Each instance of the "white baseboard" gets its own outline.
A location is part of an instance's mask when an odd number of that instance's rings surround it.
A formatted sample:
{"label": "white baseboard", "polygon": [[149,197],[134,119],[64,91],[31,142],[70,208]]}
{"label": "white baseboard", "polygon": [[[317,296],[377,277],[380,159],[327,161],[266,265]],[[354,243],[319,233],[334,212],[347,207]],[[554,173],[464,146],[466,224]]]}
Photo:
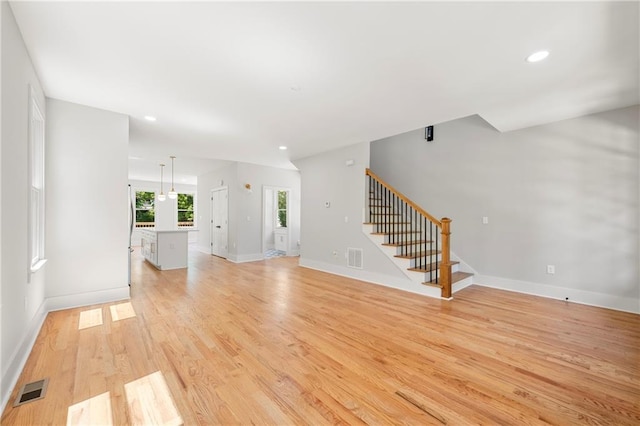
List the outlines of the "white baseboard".
{"label": "white baseboard", "polygon": [[299,266],[363,281],[374,284],[393,288],[413,293],[435,298],[441,299],[441,292],[439,288],[431,287],[417,284],[407,279],[403,279],[359,269],[355,269],[300,257]]}
{"label": "white baseboard", "polygon": [[40,306],[29,324],[25,334],[19,345],[15,350],[10,359],[0,381],[1,385],[0,389],[2,397],[1,411],[3,412],[7,403],[31,352],[48,312],[46,299]]}
{"label": "white baseboard", "polygon": [[227,259],[228,260],[234,263],[241,263],[257,261],[264,260],[264,254],[262,253],[254,253],[256,254],[238,255],[229,255]]}
{"label": "white baseboard", "polygon": [[106,290],[84,293],[52,297],[46,299],[46,307],[48,312],[90,305],[106,303],[128,299],[130,298],[130,287],[127,286]]}
{"label": "white baseboard", "polygon": [[570,302],[612,309],[622,311],[634,313],[640,313],[640,299],[628,298],[564,287],[552,286],[544,284],[516,280],[498,277],[482,275],[476,275],[473,280],[474,284],[482,286],[528,294],[538,296],[565,301],[567,297]]}
{"label": "white baseboard", "polygon": [[197,245],[195,245],[195,249],[200,252],[206,254],[211,254],[211,248],[209,247]]}

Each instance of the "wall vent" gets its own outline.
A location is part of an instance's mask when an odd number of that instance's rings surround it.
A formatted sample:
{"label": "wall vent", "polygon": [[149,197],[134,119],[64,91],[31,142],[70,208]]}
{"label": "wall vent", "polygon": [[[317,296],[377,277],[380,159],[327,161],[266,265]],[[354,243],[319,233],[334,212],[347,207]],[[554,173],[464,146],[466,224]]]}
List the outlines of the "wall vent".
{"label": "wall vent", "polygon": [[347,266],[352,268],[361,269],[363,268],[363,250],[360,248],[347,248],[347,257],[348,261]]}
{"label": "wall vent", "polygon": [[19,393],[14,403],[14,407],[30,402],[44,398],[46,392],[49,379],[47,378],[31,383],[25,384],[22,389]]}

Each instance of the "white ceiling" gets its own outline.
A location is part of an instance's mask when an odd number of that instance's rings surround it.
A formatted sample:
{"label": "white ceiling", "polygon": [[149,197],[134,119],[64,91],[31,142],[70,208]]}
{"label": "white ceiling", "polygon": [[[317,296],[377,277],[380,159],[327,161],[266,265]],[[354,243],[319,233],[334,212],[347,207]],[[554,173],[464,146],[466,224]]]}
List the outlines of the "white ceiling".
{"label": "white ceiling", "polygon": [[[496,2],[420,2],[232,3],[210,2],[10,2],[30,54],[47,96],[130,115],[130,177],[159,180],[158,162],[169,163],[168,155],[177,155],[176,166],[185,180],[226,163],[213,160],[240,161],[293,169],[290,161],[342,146],[373,140],[477,113],[502,132],[640,103],[639,71],[639,2],[619,2]],[[527,55],[542,48],[552,52],[547,60],[533,65],[524,61]],[[143,120],[145,114],[158,117],[154,123]],[[278,150],[278,145],[288,145],[287,151]]]}

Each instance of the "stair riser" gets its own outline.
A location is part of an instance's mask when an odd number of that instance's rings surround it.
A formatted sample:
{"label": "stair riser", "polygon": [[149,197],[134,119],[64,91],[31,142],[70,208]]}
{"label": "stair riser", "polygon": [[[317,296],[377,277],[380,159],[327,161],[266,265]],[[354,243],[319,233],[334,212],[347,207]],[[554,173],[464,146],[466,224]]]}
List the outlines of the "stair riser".
{"label": "stair riser", "polygon": [[402,223],[409,222],[399,216],[393,215],[371,215],[369,222],[370,223],[378,224],[391,223],[398,223],[398,222]]}
{"label": "stair riser", "polygon": [[421,259],[423,260],[417,259],[407,259],[409,262],[409,268],[416,267],[421,264],[423,265],[437,262],[441,260],[441,254],[432,254],[434,255],[423,256]]}
{"label": "stair riser", "polygon": [[[440,279],[440,270],[439,268],[435,270],[434,270],[431,276],[429,272],[423,272],[409,271],[418,274],[419,273],[421,282],[428,282],[436,278]],[[458,264],[454,264],[451,268],[451,272],[452,274],[459,271],[459,266]]]}
{"label": "stair riser", "polygon": [[411,224],[405,223],[389,223],[385,224],[378,224],[374,225],[374,232],[394,233],[395,232],[403,232],[412,230]]}
{"label": "stair riser", "polygon": [[382,206],[371,206],[369,213],[373,214],[374,215],[381,215],[386,216],[392,213],[395,213],[392,209],[386,208]]}
{"label": "stair riser", "polygon": [[394,240],[392,240],[390,235],[386,235],[385,238],[385,243],[397,243],[402,242],[400,243],[415,241],[419,241],[423,239],[423,238],[420,234],[416,233],[408,233],[406,234],[396,234]]}

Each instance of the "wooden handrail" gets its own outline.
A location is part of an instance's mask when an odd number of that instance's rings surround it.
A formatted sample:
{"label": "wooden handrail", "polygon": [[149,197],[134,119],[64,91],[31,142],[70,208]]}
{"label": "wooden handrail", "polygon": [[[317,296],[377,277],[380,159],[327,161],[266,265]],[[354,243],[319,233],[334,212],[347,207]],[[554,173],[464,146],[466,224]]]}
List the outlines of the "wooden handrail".
{"label": "wooden handrail", "polygon": [[377,180],[381,185],[385,187],[393,193],[399,198],[413,208],[419,213],[423,215],[440,228],[442,228],[442,222],[434,217],[412,201],[403,194],[390,185],[378,176],[368,168],[366,170],[366,175],[370,176]]}

